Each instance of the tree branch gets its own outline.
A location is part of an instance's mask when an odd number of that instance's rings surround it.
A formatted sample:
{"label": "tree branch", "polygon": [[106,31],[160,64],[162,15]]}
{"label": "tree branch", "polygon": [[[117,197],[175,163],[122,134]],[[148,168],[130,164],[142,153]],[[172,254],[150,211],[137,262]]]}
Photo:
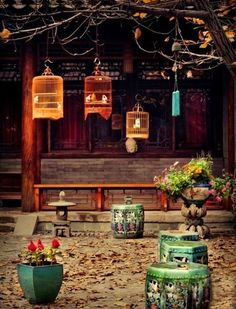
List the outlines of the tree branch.
{"label": "tree branch", "polygon": [[205,18],[205,22],[212,36],[214,42],[219,54],[223,58],[226,65],[230,71],[234,78],[236,77],[234,72],[232,70],[231,66],[236,60],[236,53],[232,45],[225,34],[222,27],[221,23],[212,9],[208,0],[196,0],[195,3],[196,7],[201,10],[206,10],[204,11],[208,12],[208,16]]}

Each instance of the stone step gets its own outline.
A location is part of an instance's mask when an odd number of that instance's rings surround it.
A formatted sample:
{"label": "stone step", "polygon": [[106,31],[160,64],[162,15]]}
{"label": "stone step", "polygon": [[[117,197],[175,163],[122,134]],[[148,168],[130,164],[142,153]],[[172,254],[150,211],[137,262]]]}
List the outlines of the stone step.
{"label": "stone step", "polygon": [[4,215],[0,215],[0,223],[16,223],[16,218],[12,216]]}
{"label": "stone step", "polygon": [[220,223],[214,224],[216,223],[214,223],[208,224],[208,225],[212,234],[222,234],[235,235],[236,233],[236,226],[234,224],[230,223],[228,224],[224,223]]}
{"label": "stone step", "polygon": [[[71,227],[72,231],[81,232],[87,231],[100,232],[106,232],[111,231],[111,211],[104,211],[100,212],[96,211],[70,211],[68,217],[71,222]],[[166,212],[160,211],[146,211],[145,214],[144,226],[145,232],[152,232],[157,233],[161,230],[178,229],[179,224],[184,222],[184,218],[178,210],[176,211],[170,211]],[[215,210],[217,211],[209,211],[204,219],[204,223],[209,226],[211,233],[216,234],[222,233],[229,234],[235,234],[236,229],[235,228],[236,223],[231,212],[227,211]],[[35,213],[23,213],[20,211],[17,210],[13,211],[0,211],[0,224],[3,226],[0,231],[13,231],[18,217],[23,216],[35,216]],[[38,219],[38,223],[36,228],[36,232],[51,233],[52,229],[52,224],[56,219],[56,211],[42,211],[37,213]]]}
{"label": "stone step", "polygon": [[15,227],[15,223],[0,223],[0,232],[13,232]]}

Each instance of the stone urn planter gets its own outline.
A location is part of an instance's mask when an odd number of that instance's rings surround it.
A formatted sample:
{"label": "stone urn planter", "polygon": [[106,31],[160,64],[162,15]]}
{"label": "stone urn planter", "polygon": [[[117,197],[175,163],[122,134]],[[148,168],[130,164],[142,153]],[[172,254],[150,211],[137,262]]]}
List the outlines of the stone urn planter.
{"label": "stone urn planter", "polygon": [[181,209],[181,213],[185,218],[185,222],[179,226],[179,230],[183,231],[187,231],[198,232],[200,238],[204,238],[209,236],[210,230],[208,226],[204,224],[203,217],[205,217],[207,213],[207,209],[206,208],[205,203],[210,196],[209,190],[211,186],[203,184],[199,184],[191,188],[186,189],[182,192],[181,197],[184,202]]}
{"label": "stone urn planter", "polygon": [[181,211],[182,214],[185,218],[185,222],[179,227],[180,231],[188,230],[192,232],[198,232],[200,238],[206,238],[210,231],[204,223],[202,218],[207,214],[205,203],[211,195],[217,202],[221,202],[230,196],[236,183],[236,178],[230,173],[222,170],[222,176],[213,176],[213,160],[210,154],[205,155],[202,153],[185,164],[180,166],[178,160],[168,168],[165,168],[160,175],[154,177],[154,182],[158,190],[166,194],[172,201],[176,202],[179,197],[184,201]]}
{"label": "stone urn planter", "polygon": [[27,300],[32,304],[45,304],[54,302],[60,290],[62,284],[63,276],[63,264],[57,264],[34,266],[30,265],[21,263],[23,264],[17,264],[17,270],[18,280],[20,285]]}

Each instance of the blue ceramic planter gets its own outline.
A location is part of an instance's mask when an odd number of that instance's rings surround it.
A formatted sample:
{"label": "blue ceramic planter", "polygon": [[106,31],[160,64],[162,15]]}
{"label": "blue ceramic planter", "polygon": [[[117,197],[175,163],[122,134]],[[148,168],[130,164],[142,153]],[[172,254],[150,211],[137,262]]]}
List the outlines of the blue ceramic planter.
{"label": "blue ceramic planter", "polygon": [[27,300],[32,304],[44,304],[53,302],[56,298],[58,294],[62,284],[63,276],[63,264],[57,264],[37,266],[32,266],[25,264],[17,264],[17,269],[18,279],[21,287]]}

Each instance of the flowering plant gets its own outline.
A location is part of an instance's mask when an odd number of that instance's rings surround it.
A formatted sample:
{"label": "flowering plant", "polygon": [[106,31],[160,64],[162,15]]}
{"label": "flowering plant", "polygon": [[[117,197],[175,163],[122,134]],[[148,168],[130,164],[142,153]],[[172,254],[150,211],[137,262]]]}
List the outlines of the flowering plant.
{"label": "flowering plant", "polygon": [[199,156],[190,160],[186,165],[180,166],[178,161],[176,162],[168,168],[164,169],[160,175],[154,177],[154,182],[157,187],[160,191],[164,192],[171,198],[175,201],[182,196],[182,191],[188,188],[192,188],[198,184],[203,184],[209,186],[209,194],[216,198],[217,201],[221,201],[232,193],[233,187],[236,183],[235,179],[228,173],[223,172],[222,177],[217,177],[213,176],[212,169],[213,165],[213,161],[210,155],[204,156]]}
{"label": "flowering plant", "polygon": [[233,176],[233,175],[223,170],[222,175],[222,177],[213,177],[211,181],[210,182],[211,187],[209,191],[210,194],[214,197],[216,201],[220,202],[224,199],[228,197],[232,194],[234,186],[236,185],[236,180]]}
{"label": "flowering plant", "polygon": [[40,239],[35,244],[32,240],[28,243],[27,248],[27,250],[24,250],[19,256],[22,260],[23,263],[26,263],[32,265],[36,265],[36,266],[48,264],[53,264],[57,263],[56,257],[58,256],[62,256],[62,254],[59,248],[60,244],[58,240],[54,238],[51,242],[51,246],[46,248]]}

